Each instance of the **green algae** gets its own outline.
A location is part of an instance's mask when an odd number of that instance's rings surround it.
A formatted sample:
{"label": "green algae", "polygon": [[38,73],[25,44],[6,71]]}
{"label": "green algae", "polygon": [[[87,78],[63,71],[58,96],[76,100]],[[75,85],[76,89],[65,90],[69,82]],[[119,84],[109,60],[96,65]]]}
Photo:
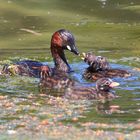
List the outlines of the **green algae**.
{"label": "green algae", "polygon": [[[121,85],[119,89],[115,89],[116,94],[120,96],[119,98],[109,102],[87,101],[72,101],[57,97],[50,96],[48,90],[45,94],[40,91],[38,87],[39,83],[38,79],[23,77],[5,77],[1,76],[0,83],[0,139],[38,139],[42,140],[47,139],[120,139],[139,139],[140,120],[139,115],[140,110],[139,107],[140,92],[139,87],[139,71],[132,71],[133,67],[139,67],[140,43],[140,25],[139,0],[132,0],[131,2],[128,0],[108,0],[104,2],[99,0],[78,0],[74,1],[54,0],[51,1],[47,0],[30,0],[32,1],[24,0],[21,1],[17,0],[1,0],[0,9],[0,65],[1,69],[4,64],[10,64],[17,61],[27,59],[37,60],[45,62],[46,61],[53,66],[50,51],[50,41],[53,32],[61,28],[65,28],[71,31],[74,35],[76,39],[76,44],[80,52],[92,51],[99,55],[106,56],[110,62],[118,64],[113,66],[130,70],[133,74],[132,78],[124,79],[117,78]],[[79,58],[68,52],[66,52],[69,61],[73,66],[82,82],[86,82],[79,76],[83,73],[80,70],[86,67]],[[114,111],[110,110],[110,105],[116,105],[120,107],[119,109]],[[35,32],[28,32],[29,29]]]}

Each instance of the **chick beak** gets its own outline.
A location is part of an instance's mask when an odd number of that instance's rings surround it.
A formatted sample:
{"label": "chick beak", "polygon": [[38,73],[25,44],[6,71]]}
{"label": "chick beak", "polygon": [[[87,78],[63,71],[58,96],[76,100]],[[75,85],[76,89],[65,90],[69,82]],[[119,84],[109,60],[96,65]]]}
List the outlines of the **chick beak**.
{"label": "chick beak", "polygon": [[120,84],[117,82],[113,82],[108,86],[112,88],[119,86]]}
{"label": "chick beak", "polygon": [[85,54],[84,52],[80,55],[82,60],[84,60],[86,56],[86,52]]}

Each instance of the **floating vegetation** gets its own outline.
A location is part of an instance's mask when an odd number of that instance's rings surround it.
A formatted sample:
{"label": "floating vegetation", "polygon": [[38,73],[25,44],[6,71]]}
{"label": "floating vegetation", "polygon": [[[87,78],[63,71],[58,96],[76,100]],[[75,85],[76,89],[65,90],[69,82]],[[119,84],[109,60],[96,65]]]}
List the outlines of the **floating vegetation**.
{"label": "floating vegetation", "polygon": [[[128,78],[115,78],[114,80],[120,83],[119,87],[115,89],[118,98],[108,101],[69,100],[59,97],[50,96],[49,90],[42,92],[39,88],[39,79],[33,78],[16,76],[11,77],[6,75],[0,75],[0,140],[8,139],[12,140],[23,139],[30,140],[61,139],[72,140],[70,139],[83,140],[87,139],[108,140],[112,139],[115,140],[135,140],[140,139],[140,72],[140,46],[140,29],[139,0],[133,0],[129,1],[117,0],[113,1],[109,0],[78,0],[74,1],[46,0],[34,0],[30,1],[26,0],[1,0],[0,9],[1,9],[0,16],[0,68],[1,70],[4,64],[10,64],[22,60],[37,60],[45,62],[51,66],[53,65],[49,48],[52,33],[57,29],[61,28],[65,28],[71,31],[76,36],[76,44],[80,52],[85,52],[92,51],[98,55],[102,55],[108,58],[112,67],[117,68],[124,69],[132,72],[132,76]],[[82,74],[87,65],[78,58],[67,52],[72,68],[76,71],[70,75],[82,85],[91,86],[95,86],[95,83],[92,83],[83,79]]]}
{"label": "floating vegetation", "polygon": [[[102,139],[101,136],[105,135],[106,137],[112,135],[118,138],[122,136],[127,139],[128,135],[122,132],[128,132],[135,138],[139,133],[140,124],[139,123],[139,103],[138,105],[139,100],[132,100],[139,98],[139,86],[133,87],[137,81],[133,76],[123,81],[119,78],[117,78],[121,86],[121,87],[117,89],[116,93],[119,97],[116,99],[111,101],[83,100],[69,100],[58,96],[58,97],[51,96],[50,91],[49,90],[44,93],[39,90],[39,79],[22,76],[24,77],[17,76],[11,77],[1,77],[0,84],[0,112],[1,110],[0,119],[0,133],[8,137],[8,135],[14,136],[18,137],[24,133],[25,137],[29,138],[33,133],[36,137],[41,136],[45,137],[46,135],[52,138],[62,138],[63,136],[67,139],[73,133],[75,134],[69,139],[74,138],[78,135],[79,140],[80,139],[88,137],[98,137]],[[82,71],[76,71],[77,74],[75,78],[79,79],[79,81],[85,83],[80,76],[82,73]],[[77,65],[81,65],[81,62],[72,64],[76,70]],[[129,88],[131,88],[131,91],[127,91],[127,86],[130,82]],[[122,65],[114,65],[118,68],[123,67]],[[136,92],[137,90],[138,94],[132,94]],[[84,133],[86,136],[81,137]],[[84,68],[86,64],[84,64],[83,67]],[[140,75],[134,75],[138,77]],[[92,83],[91,86],[95,86]],[[129,69],[133,71],[130,67]],[[131,107],[129,106],[131,103]],[[125,94],[122,93],[125,92]]]}

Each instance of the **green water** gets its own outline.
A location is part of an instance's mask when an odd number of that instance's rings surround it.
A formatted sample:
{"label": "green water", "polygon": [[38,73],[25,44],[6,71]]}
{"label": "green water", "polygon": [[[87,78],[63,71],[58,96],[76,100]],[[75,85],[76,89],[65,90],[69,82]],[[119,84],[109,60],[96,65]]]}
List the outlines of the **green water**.
{"label": "green water", "polygon": [[[119,98],[108,102],[98,101],[75,101],[60,99],[62,98],[49,97],[41,92],[38,87],[39,80],[34,78],[20,77],[0,77],[0,132],[1,136],[0,139],[19,139],[21,136],[24,139],[45,139],[46,135],[50,138],[56,138],[73,139],[78,137],[83,132],[88,131],[87,137],[96,136],[95,130],[103,130],[109,133],[105,134],[105,138],[107,134],[113,136],[117,132],[126,133],[128,134],[134,132],[134,136],[128,138],[132,139],[137,137],[136,131],[140,129],[140,72],[133,70],[135,66],[139,69],[140,65],[140,1],[138,0],[80,0],[32,0],[0,0],[0,68],[3,64],[13,62],[24,59],[29,59],[49,62],[50,65],[53,65],[49,47],[52,33],[61,28],[69,29],[74,35],[76,39],[76,44],[80,52],[92,51],[96,54],[106,56],[113,67],[129,70],[133,75],[129,78],[117,78],[113,79],[120,83],[120,87],[114,90],[118,96],[119,94]],[[75,71],[73,75],[80,83],[90,86],[94,86],[94,83],[89,83],[82,78],[81,75],[87,65],[83,62],[79,58],[68,52],[66,52],[69,61]],[[121,107],[117,110],[113,111],[109,107],[115,105]],[[47,120],[44,125],[43,120]],[[28,32],[29,29],[34,32]],[[94,137],[103,139],[103,137]],[[116,134],[113,138],[117,138]]]}

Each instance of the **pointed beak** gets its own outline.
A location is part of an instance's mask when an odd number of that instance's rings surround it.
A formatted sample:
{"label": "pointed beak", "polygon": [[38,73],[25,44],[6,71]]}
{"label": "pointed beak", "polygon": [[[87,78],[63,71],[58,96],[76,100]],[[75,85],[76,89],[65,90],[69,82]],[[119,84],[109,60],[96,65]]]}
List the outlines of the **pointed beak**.
{"label": "pointed beak", "polygon": [[78,48],[77,50],[76,46],[72,45],[74,46],[71,46],[67,45],[67,47],[66,45],[67,49],[77,55],[79,55]]}
{"label": "pointed beak", "polygon": [[120,84],[116,82],[113,82],[108,86],[112,88],[119,86]]}
{"label": "pointed beak", "polygon": [[75,47],[77,46],[73,46],[71,52],[72,52],[77,55],[79,55],[79,52],[77,48]]}

